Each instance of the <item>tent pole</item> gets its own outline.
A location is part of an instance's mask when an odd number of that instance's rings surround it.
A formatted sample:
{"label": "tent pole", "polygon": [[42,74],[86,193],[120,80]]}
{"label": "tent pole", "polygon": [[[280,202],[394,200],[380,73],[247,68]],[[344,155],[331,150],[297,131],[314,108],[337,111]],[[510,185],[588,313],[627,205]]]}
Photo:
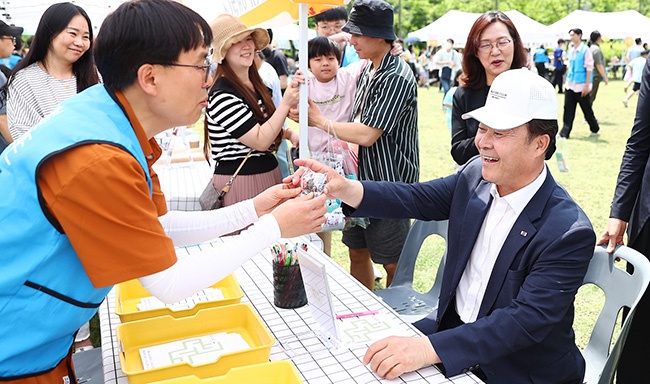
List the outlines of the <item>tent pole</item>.
{"label": "tent pole", "polygon": [[[299,133],[300,137],[299,158],[308,158],[308,96],[309,88],[306,83],[300,86],[299,111]],[[308,71],[308,21],[308,4],[304,3],[299,3],[299,24],[300,28],[299,33],[299,68],[306,79]]]}

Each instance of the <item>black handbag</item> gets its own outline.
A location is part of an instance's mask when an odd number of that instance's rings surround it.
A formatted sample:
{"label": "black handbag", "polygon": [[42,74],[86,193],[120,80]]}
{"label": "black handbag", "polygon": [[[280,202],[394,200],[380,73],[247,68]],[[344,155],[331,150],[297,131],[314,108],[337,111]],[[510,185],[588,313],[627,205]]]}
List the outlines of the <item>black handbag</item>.
{"label": "black handbag", "polygon": [[253,149],[251,149],[241,163],[224,187],[219,190],[214,186],[214,180],[216,176],[215,174],[199,197],[199,203],[202,210],[212,210],[221,208],[223,205],[224,197],[229,190],[239,172],[253,151]]}

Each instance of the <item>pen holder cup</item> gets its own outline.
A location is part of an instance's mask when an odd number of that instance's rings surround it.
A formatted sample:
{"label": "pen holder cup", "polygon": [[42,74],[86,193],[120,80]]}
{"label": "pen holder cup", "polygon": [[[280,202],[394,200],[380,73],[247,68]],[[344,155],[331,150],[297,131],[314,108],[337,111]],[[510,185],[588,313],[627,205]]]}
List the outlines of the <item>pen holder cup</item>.
{"label": "pen holder cup", "polygon": [[274,303],[276,307],[288,309],[303,307],[307,302],[307,298],[303,283],[302,277],[299,264],[285,265],[273,261],[273,277],[274,299]]}

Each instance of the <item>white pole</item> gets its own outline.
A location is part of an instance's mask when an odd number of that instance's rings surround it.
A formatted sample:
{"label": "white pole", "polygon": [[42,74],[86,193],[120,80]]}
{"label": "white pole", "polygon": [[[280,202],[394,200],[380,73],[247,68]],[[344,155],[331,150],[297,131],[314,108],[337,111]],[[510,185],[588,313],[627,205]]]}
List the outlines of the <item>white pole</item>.
{"label": "white pole", "polygon": [[[309,158],[308,145],[308,84],[304,84],[300,87],[299,110],[299,123],[300,135],[299,158]],[[308,42],[308,4],[304,3],[299,3],[299,61],[299,69],[306,78],[308,71],[308,54],[307,50]]]}

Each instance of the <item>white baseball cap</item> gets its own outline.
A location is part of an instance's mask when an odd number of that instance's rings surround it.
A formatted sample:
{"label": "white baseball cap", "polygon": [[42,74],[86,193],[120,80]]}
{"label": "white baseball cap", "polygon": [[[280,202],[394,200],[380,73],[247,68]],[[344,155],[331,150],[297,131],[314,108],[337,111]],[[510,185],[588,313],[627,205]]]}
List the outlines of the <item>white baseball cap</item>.
{"label": "white baseball cap", "polygon": [[474,118],[490,128],[497,130],[509,130],[525,124],[534,119],[551,120],[557,120],[558,114],[558,103],[553,85],[547,80],[525,68],[505,71],[497,76],[490,87],[485,106],[461,115],[463,119]]}

